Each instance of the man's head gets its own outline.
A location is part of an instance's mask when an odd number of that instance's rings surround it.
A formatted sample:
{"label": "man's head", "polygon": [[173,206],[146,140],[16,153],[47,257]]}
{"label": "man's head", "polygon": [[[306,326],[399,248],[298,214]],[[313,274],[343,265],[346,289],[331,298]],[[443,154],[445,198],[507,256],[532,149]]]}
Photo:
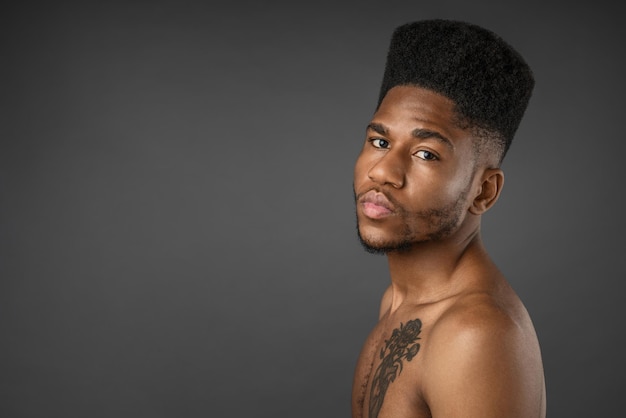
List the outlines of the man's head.
{"label": "man's head", "polygon": [[534,86],[532,71],[521,56],[496,34],[478,26],[463,22],[442,20],[426,20],[402,25],[395,30],[392,36],[378,103],[379,107],[388,90],[399,85],[414,85],[426,88],[446,96],[454,102],[460,126],[471,127],[483,144],[478,144],[497,153],[499,162],[504,158],[525,111]]}
{"label": "man's head", "polygon": [[366,249],[377,253],[410,249],[418,243],[460,239],[478,229],[480,216],[494,204],[502,188],[503,174],[499,167],[527,105],[534,83],[531,71],[518,54],[494,34],[476,26],[464,23],[435,20],[400,26],[393,34],[377,109],[367,128],[367,138],[355,167],[354,183],[360,238]]}

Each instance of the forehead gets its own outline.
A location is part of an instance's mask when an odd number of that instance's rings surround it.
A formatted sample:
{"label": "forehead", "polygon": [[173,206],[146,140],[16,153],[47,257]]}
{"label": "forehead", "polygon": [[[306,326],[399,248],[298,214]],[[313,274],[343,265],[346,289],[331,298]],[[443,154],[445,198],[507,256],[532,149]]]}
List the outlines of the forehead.
{"label": "forehead", "polygon": [[467,136],[467,132],[459,127],[455,110],[455,103],[448,98],[431,90],[415,86],[396,86],[388,91],[373,117],[373,121],[380,121],[391,128],[402,129],[405,125],[407,129],[413,129],[417,126],[436,130],[449,137]]}

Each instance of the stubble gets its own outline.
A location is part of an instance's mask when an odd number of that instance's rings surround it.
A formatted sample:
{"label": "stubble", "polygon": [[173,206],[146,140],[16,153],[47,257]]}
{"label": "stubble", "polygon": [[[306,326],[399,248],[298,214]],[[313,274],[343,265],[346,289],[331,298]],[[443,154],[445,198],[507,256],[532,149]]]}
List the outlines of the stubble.
{"label": "stubble", "polygon": [[402,219],[403,226],[402,231],[396,239],[391,239],[385,242],[381,241],[376,242],[372,239],[363,236],[360,231],[358,216],[357,217],[357,232],[360,243],[367,252],[374,254],[387,254],[391,252],[406,252],[417,244],[440,241],[452,235],[459,227],[465,208],[466,200],[471,184],[471,182],[455,201],[440,207],[411,212],[406,210],[391,199],[395,206],[398,218]]}

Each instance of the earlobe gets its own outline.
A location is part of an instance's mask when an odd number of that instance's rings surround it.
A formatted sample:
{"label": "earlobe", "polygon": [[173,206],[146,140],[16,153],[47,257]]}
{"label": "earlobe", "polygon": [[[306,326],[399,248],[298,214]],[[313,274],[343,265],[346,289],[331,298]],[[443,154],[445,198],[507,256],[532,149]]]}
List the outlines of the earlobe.
{"label": "earlobe", "polygon": [[481,215],[494,205],[500,195],[504,181],[504,175],[502,170],[498,168],[494,168],[490,169],[486,169],[482,175],[480,184],[476,196],[469,209],[472,214]]}

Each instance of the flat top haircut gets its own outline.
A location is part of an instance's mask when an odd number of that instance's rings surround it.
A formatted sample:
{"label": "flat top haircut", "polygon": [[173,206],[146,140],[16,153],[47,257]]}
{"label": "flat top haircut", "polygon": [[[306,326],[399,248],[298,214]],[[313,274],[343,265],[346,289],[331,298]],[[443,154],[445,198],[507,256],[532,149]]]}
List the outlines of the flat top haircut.
{"label": "flat top haircut", "polygon": [[475,128],[482,132],[482,136],[496,141],[500,162],[504,158],[528,104],[534,85],[534,78],[531,70],[520,54],[495,33],[481,27],[464,22],[435,19],[409,23],[399,27],[393,32],[378,102],[378,107],[389,90],[397,85],[415,85],[432,90],[449,98],[455,103],[460,125],[465,128]]}

